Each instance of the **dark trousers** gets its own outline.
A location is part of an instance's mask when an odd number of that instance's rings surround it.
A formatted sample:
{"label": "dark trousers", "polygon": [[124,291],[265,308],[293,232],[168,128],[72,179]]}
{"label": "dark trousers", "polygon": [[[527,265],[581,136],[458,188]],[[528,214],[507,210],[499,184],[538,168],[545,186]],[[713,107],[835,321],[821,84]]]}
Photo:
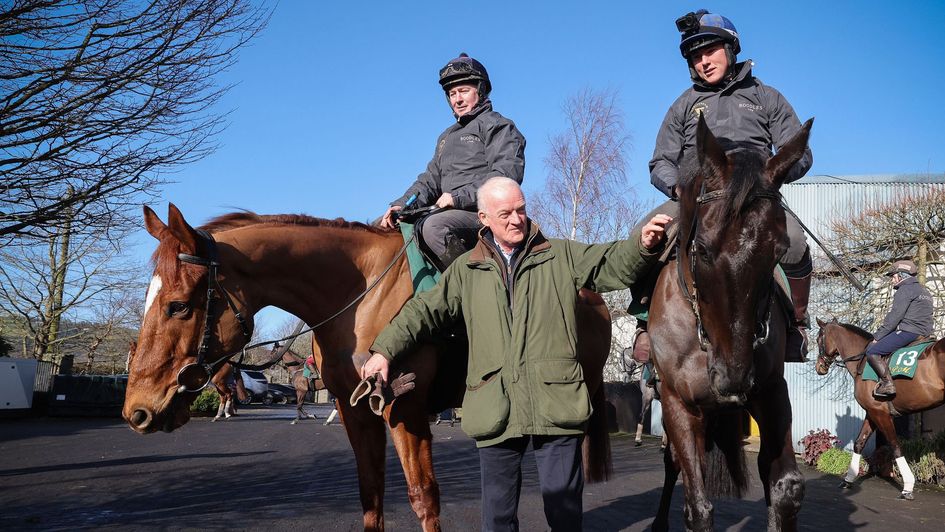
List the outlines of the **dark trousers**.
{"label": "dark trousers", "polygon": [[522,481],[522,461],[530,440],[534,450],[546,520],[552,531],[579,531],[582,527],[582,516],[583,472],[581,448],[583,436],[540,436],[536,435],[510,439],[499,444],[479,449],[481,476],[482,506],[482,531],[519,531],[519,524],[517,514]]}
{"label": "dark trousers", "polygon": [[907,345],[916,340],[919,336],[915,333],[897,330],[882,337],[875,343],[870,343],[865,351],[869,355],[880,355],[885,356],[890,354],[898,349]]}

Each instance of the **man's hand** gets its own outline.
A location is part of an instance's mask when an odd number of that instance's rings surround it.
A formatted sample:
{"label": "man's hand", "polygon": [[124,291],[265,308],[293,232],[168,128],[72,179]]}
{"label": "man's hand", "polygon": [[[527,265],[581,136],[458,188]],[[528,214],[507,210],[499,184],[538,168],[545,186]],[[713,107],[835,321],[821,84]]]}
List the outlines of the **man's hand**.
{"label": "man's hand", "polygon": [[449,193],[443,193],[437,200],[435,204],[440,209],[450,208],[454,206],[454,201],[452,195]]}
{"label": "man's hand", "polygon": [[391,205],[385,212],[380,222],[380,227],[384,228],[393,229],[394,227],[394,223],[392,219],[392,212],[403,210],[403,207],[396,205]]}
{"label": "man's hand", "polygon": [[388,359],[379,353],[374,353],[368,361],[361,367],[361,378],[363,379],[376,374],[380,374],[380,381],[377,385],[383,385],[388,381],[389,363]]}
{"label": "man's hand", "polygon": [[641,243],[647,250],[656,248],[662,241],[665,237],[665,227],[673,220],[670,216],[662,214],[656,214],[643,228],[641,234]]}

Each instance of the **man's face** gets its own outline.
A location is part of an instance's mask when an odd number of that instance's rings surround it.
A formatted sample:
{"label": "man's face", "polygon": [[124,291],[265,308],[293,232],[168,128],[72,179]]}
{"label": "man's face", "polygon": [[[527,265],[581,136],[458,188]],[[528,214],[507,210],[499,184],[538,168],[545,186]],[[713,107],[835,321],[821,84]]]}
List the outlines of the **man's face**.
{"label": "man's face", "polygon": [[701,79],[710,85],[717,85],[722,81],[729,67],[729,62],[723,43],[717,43],[712,45],[697,49],[690,56],[690,60],[693,67]]}
{"label": "man's face", "polygon": [[471,84],[460,84],[450,88],[447,93],[451,107],[457,116],[462,116],[468,113],[475,107],[479,100],[479,95],[477,87]]}
{"label": "man's face", "polygon": [[497,243],[507,250],[517,247],[525,240],[527,233],[527,221],[525,199],[520,189],[496,189],[484,206],[480,205],[479,217],[482,224],[491,230]]}

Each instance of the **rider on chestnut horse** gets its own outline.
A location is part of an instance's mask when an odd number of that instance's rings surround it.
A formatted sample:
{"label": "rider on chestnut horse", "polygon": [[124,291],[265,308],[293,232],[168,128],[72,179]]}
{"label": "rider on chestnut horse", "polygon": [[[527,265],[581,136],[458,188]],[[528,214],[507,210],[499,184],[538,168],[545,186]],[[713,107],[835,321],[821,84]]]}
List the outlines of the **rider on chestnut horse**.
{"label": "rider on chestnut horse", "polygon": [[878,399],[896,395],[896,388],[890,375],[888,365],[884,358],[900,348],[908,345],[923,336],[929,336],[932,332],[933,321],[932,317],[933,309],[932,297],[928,290],[917,281],[917,265],[912,260],[901,260],[895,262],[887,273],[895,290],[892,307],[866,350],[867,361],[874,370],[881,381],[873,393]]}

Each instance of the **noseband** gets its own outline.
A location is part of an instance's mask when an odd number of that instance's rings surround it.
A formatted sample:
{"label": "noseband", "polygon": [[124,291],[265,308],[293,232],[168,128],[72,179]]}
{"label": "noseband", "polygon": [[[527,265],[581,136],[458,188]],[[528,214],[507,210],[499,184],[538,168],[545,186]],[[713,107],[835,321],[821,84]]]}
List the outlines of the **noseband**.
{"label": "noseband", "polygon": [[196,354],[196,362],[185,365],[178,373],[177,380],[179,386],[178,391],[199,392],[208,386],[212,376],[230,357],[225,357],[213,363],[205,363],[205,356],[209,350],[212,333],[211,328],[215,317],[211,306],[215,292],[219,292],[234,314],[244,336],[248,340],[251,336],[252,332],[227,291],[220,283],[218,277],[219,264],[216,243],[211,234],[203,230],[197,229],[197,233],[205,243],[208,251],[209,259],[185,253],[178,253],[178,259],[182,262],[208,268],[208,282],[205,313],[205,320],[202,338]]}
{"label": "noseband", "polygon": [[[704,179],[699,194],[696,199],[697,206],[694,213],[690,232],[688,238],[684,244],[682,240],[677,241],[677,279],[686,299],[689,303],[697,321],[697,334],[700,346],[703,351],[707,351],[710,343],[704,328],[699,302],[696,269],[696,236],[699,226],[699,206],[726,197],[726,191],[720,190],[706,192]],[[758,321],[753,346],[754,350],[766,343],[770,332],[771,298],[775,288],[773,278],[767,294],[767,303],[763,306],[764,314]],[[778,192],[762,190],[749,195],[746,203],[759,199],[768,199],[780,202],[782,197]],[[682,263],[680,259],[683,244],[688,249],[689,263],[689,270],[692,281],[692,288],[691,292],[685,278]]]}

